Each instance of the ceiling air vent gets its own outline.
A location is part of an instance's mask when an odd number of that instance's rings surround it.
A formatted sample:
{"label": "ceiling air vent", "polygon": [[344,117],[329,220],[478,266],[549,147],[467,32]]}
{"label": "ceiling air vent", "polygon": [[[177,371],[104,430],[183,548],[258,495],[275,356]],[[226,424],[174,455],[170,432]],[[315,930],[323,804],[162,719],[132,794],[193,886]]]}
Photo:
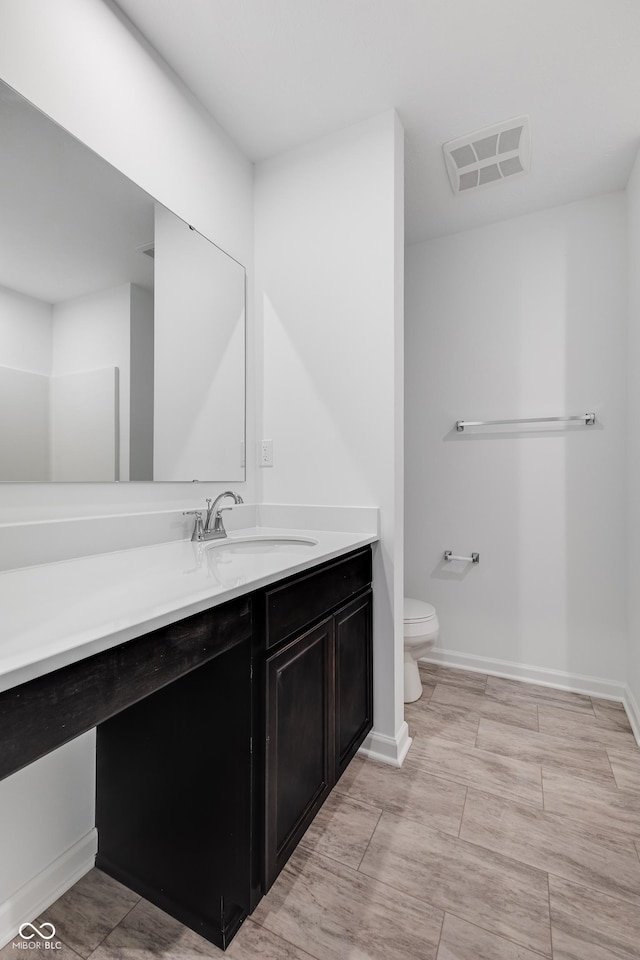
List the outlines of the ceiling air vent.
{"label": "ceiling air vent", "polygon": [[528,172],[530,165],[531,146],[529,116],[522,116],[492,126],[444,144],[443,149],[446,166],[453,192],[458,194]]}

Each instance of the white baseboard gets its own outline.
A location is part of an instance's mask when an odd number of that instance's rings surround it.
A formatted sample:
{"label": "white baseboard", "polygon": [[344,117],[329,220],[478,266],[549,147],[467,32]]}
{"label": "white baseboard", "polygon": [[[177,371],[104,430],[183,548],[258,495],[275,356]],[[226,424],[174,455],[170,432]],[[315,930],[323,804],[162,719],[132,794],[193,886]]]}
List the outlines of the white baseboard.
{"label": "white baseboard", "polygon": [[0,949],[16,937],[21,923],[33,921],[94,866],[97,849],[97,832],[94,828],[82,838],[18,890],[7,900],[0,905]]}
{"label": "white baseboard", "polygon": [[401,767],[412,742],[407,724],[404,720],[395,738],[384,735],[372,730],[369,734],[358,752],[362,755],[396,767]]}
{"label": "white baseboard", "polygon": [[626,685],[622,682],[599,678],[494,659],[475,656],[454,651],[433,649],[429,657],[423,658],[423,662],[433,663],[530,683],[538,684],[577,693],[625,703]]}
{"label": "white baseboard", "polygon": [[640,706],[628,685],[627,685],[624,692],[623,703],[633,732],[637,742],[640,746]]}

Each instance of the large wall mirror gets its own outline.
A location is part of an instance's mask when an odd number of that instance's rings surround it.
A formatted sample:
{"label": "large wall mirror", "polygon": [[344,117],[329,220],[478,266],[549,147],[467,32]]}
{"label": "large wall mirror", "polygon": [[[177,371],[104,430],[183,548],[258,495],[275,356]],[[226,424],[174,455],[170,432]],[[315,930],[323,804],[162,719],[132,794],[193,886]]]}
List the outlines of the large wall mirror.
{"label": "large wall mirror", "polygon": [[245,401],[245,268],[159,203],[4,84],[0,83],[0,481],[244,481]]}

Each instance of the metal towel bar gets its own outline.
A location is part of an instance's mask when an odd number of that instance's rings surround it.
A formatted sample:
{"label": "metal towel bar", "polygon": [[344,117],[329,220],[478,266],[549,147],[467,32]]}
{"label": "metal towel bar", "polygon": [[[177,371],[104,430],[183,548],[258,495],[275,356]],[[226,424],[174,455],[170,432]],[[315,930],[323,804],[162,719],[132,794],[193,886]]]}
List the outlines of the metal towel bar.
{"label": "metal towel bar", "polygon": [[453,561],[457,561],[470,562],[476,564],[478,564],[480,560],[479,553],[474,551],[470,556],[461,556],[453,555],[452,551],[448,550],[444,552],[444,560],[449,562]]}
{"label": "metal towel bar", "polygon": [[559,422],[580,421],[585,423],[585,425],[594,425],[596,421],[596,417],[595,413],[586,413],[581,415],[561,417],[546,417],[519,419],[508,419],[484,421],[470,421],[458,420],[456,423],[456,432],[462,432],[468,427],[517,424],[538,423]]}

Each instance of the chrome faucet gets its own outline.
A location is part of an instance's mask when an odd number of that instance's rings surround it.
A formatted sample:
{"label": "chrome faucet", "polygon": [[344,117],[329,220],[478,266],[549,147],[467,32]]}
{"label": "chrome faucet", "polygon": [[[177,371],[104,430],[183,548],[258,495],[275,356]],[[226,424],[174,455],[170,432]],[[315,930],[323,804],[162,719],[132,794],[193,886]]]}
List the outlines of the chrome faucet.
{"label": "chrome faucet", "polygon": [[203,521],[203,510],[184,511],[184,515],[195,515],[195,524],[191,539],[198,542],[226,538],[227,536],[221,515],[223,511],[231,509],[231,507],[219,507],[218,505],[224,498],[229,497],[233,498],[235,504],[243,504],[242,496],[231,491],[222,492],[214,501],[207,497],[207,506],[206,517]]}

